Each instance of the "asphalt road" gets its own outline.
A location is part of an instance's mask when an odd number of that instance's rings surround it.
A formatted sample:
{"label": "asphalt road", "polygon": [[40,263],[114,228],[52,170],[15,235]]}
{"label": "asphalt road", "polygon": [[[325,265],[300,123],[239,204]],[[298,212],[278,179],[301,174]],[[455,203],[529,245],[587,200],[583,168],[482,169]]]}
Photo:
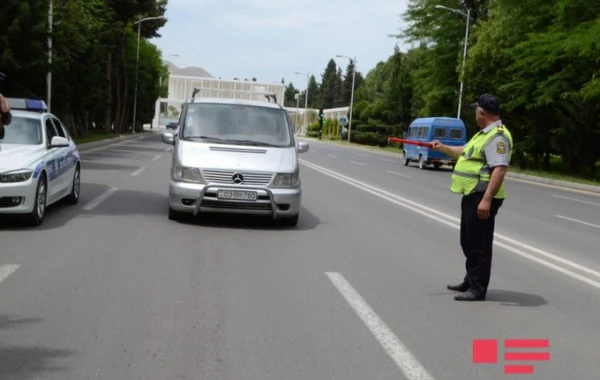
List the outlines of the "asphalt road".
{"label": "asphalt road", "polygon": [[[549,339],[550,362],[535,362],[535,373],[525,378],[551,380],[596,378],[600,370],[600,332],[600,264],[599,253],[600,197],[513,181],[508,182],[508,200],[500,211],[491,290],[487,302],[456,303],[444,286],[462,279],[464,264],[458,242],[459,197],[448,193],[449,173],[403,166],[399,159],[385,155],[312,142],[309,152],[302,155],[303,209],[298,228],[286,229],[259,219],[219,217],[178,224],[167,219],[167,190],[170,155],[158,135],[84,153],[82,198],[79,205],[52,207],[43,226],[33,230],[6,222],[0,229],[0,379],[91,379],[210,380],[403,379],[411,380],[504,379],[503,339]],[[498,364],[472,364],[472,339],[499,339]]]}

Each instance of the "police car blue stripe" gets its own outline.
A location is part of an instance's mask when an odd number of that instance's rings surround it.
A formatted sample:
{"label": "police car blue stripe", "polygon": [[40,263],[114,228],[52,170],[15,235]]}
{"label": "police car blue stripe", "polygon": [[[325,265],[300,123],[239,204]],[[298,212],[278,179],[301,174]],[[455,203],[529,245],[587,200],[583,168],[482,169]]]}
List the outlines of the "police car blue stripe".
{"label": "police car blue stripe", "polygon": [[36,167],[34,171],[33,178],[37,178],[45,167],[47,173],[48,181],[52,182],[53,181],[67,172],[74,167],[79,160],[79,155],[75,148],[73,148],[65,154],[67,155],[56,158],[53,158],[49,160],[45,160],[39,163]]}

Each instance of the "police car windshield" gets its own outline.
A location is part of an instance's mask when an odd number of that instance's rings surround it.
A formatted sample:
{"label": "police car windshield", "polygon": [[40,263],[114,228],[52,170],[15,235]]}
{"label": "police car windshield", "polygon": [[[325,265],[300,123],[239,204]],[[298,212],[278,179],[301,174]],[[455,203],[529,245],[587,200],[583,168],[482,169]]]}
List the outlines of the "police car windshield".
{"label": "police car windshield", "polygon": [[13,144],[36,145],[42,144],[42,129],[40,120],[36,118],[30,118],[13,115],[12,121],[10,125],[4,127],[5,133],[4,138],[0,140],[0,144]]}
{"label": "police car windshield", "polygon": [[291,146],[292,141],[286,112],[282,109],[254,106],[204,103],[188,104],[186,117],[183,122],[182,137],[186,139],[226,144],[283,147]]}

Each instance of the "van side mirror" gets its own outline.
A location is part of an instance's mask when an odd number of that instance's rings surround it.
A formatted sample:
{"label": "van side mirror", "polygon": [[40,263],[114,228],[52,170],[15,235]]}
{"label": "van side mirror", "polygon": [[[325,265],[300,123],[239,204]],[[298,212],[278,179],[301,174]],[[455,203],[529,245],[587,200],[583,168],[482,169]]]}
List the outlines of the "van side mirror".
{"label": "van side mirror", "polygon": [[309,145],[307,142],[303,141],[299,141],[297,147],[297,151],[300,153],[304,153],[308,151],[309,149]]}
{"label": "van side mirror", "polygon": [[169,145],[175,145],[174,138],[174,134],[170,132],[164,132],[162,135],[162,142]]}

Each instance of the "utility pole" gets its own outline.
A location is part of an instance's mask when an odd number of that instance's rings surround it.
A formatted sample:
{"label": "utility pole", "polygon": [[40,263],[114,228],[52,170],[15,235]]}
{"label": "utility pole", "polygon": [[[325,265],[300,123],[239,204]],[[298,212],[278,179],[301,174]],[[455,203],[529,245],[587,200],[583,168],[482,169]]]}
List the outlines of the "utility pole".
{"label": "utility pole", "polygon": [[51,104],[52,82],[52,71],[51,67],[52,63],[52,46],[53,16],[53,0],[49,0],[48,19],[48,66],[49,64],[47,75],[47,102],[48,112],[51,112]]}

